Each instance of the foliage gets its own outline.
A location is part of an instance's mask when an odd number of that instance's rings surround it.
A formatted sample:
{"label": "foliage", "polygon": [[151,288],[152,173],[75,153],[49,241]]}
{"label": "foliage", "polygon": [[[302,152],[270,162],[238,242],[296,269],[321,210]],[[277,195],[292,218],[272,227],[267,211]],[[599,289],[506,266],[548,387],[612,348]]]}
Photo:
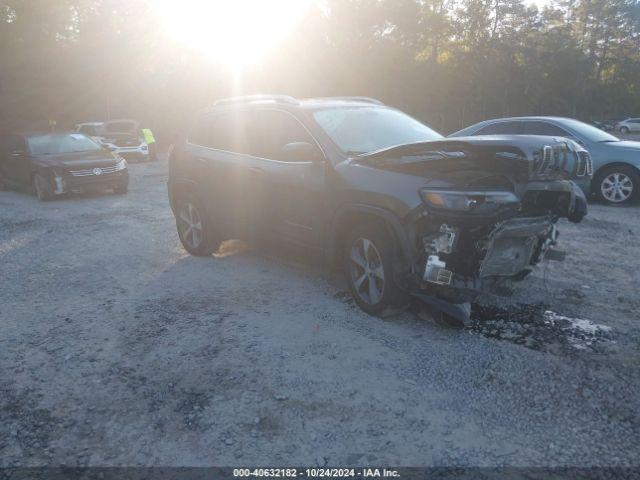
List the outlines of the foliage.
{"label": "foliage", "polygon": [[314,6],[287,39],[260,64],[233,76],[228,68],[194,52],[185,51],[164,33],[151,0],[15,0],[0,2],[0,129],[28,128],[45,125],[52,117],[60,124],[119,117],[136,117],[167,135],[177,131],[193,111],[209,104],[216,98],[238,93],[279,92],[300,96],[369,95],[406,110],[445,133],[486,118],[530,114],[566,115],[587,120],[617,115],[640,115],[640,3],[636,0],[559,0],[540,11],[520,0],[325,0]]}

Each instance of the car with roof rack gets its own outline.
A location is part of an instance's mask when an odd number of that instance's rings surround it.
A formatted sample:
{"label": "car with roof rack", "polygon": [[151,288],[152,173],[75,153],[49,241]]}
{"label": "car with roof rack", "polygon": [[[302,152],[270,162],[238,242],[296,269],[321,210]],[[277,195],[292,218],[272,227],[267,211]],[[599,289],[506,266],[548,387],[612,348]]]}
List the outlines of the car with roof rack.
{"label": "car with roof rack", "polygon": [[532,117],[517,117],[488,120],[472,125],[450,135],[451,138],[460,137],[496,135],[543,135],[569,139],[578,143],[586,150],[583,161],[592,173],[592,182],[589,175],[576,180],[587,196],[594,196],[603,203],[614,205],[628,204],[640,200],[640,142],[620,139],[609,133],[575,119],[559,117],[536,116]]}
{"label": "car with roof rack", "polygon": [[469,302],[482,291],[502,291],[505,283],[522,279],[544,258],[561,260],[564,254],[556,248],[558,220],[563,217],[579,223],[586,213],[586,198],[574,182],[587,174],[579,160],[585,151],[573,141],[539,136],[448,139],[401,111],[367,97],[337,97],[300,100],[284,95],[260,95],[221,100],[197,114],[185,138],[172,148],[169,158],[168,194],[180,240],[187,251],[197,256],[210,256],[225,239],[240,238],[258,241],[275,241],[304,246],[309,252],[324,255],[328,267],[342,269],[357,305],[368,314],[381,315],[405,306],[412,296],[434,306],[446,321],[461,322],[469,317]]}

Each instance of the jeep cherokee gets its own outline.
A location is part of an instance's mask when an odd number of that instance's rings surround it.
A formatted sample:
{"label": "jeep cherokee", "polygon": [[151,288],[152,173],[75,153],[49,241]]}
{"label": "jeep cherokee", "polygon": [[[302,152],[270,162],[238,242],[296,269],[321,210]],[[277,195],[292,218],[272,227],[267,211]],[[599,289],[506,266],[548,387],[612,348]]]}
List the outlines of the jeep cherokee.
{"label": "jeep cherokee", "polygon": [[187,251],[194,255],[211,255],[225,238],[273,239],[295,243],[324,254],[328,265],[343,268],[354,300],[367,313],[375,315],[404,306],[410,296],[417,296],[451,318],[462,322],[468,315],[468,303],[482,291],[497,291],[506,281],[523,279],[542,258],[562,259],[562,252],[554,249],[557,236],[556,223],[562,216],[578,223],[586,213],[585,196],[572,180],[588,174],[581,162],[583,149],[572,140],[541,136],[446,138],[406,114],[370,98],[350,97],[298,100],[286,95],[240,97],[223,100],[197,116],[185,140],[174,146],[170,154],[168,190],[180,240]]}

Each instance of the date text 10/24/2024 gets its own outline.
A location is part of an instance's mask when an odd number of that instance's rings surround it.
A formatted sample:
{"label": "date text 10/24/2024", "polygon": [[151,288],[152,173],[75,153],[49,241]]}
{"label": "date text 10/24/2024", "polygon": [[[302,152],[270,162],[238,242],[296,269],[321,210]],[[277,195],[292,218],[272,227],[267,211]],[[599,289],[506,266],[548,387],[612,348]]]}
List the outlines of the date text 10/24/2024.
{"label": "date text 10/24/2024", "polygon": [[252,468],[238,468],[233,470],[233,476],[237,478],[250,477],[262,477],[266,478],[270,477],[279,478],[376,478],[397,478],[401,476],[397,470],[382,468],[360,468],[356,469],[352,468]]}

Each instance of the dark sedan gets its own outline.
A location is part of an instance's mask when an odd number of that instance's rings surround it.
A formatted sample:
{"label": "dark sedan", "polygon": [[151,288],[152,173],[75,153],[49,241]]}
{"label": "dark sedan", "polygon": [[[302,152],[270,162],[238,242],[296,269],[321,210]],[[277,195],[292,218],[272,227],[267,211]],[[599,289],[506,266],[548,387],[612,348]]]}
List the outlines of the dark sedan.
{"label": "dark sedan", "polygon": [[128,176],[127,163],[123,158],[103,149],[96,143],[85,135],[77,133],[46,133],[44,134],[15,134],[0,136],[0,187],[20,189],[32,192],[42,201],[50,200],[57,196],[73,192],[100,189],[108,189],[122,195],[128,191]]}

